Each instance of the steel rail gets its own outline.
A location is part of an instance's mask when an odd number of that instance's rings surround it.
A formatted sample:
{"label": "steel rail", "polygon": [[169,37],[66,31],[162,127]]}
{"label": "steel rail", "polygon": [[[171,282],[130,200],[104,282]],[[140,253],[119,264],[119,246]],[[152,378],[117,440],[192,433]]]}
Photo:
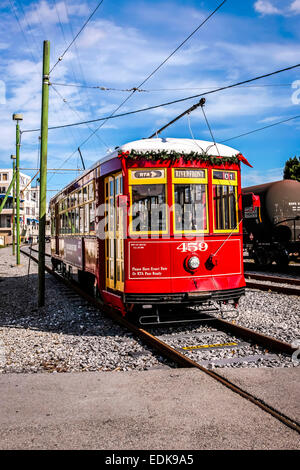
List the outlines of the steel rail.
{"label": "steel rail", "polygon": [[246,280],[252,280],[250,279],[265,281],[279,283],[283,283],[287,284],[298,285],[300,286],[300,278],[296,278],[279,276],[273,275],[263,274],[253,273],[246,271],[244,273]]}
{"label": "steel rail", "polygon": [[[144,342],[172,361],[181,366],[187,368],[195,368],[203,372],[229,389],[252,403],[275,418],[279,421],[300,434],[300,423],[287,416],[254,395],[248,392],[221,375],[214,371],[210,370],[194,361],[143,329],[133,324],[123,317],[111,306],[107,305],[92,297],[72,282],[57,273],[47,266],[45,266],[45,270],[56,278],[72,289],[92,304],[98,309],[105,312],[110,318],[136,335]],[[240,326],[221,320],[220,325],[232,328],[236,331],[240,331]],[[292,352],[297,349],[288,344],[271,338],[279,345],[279,343],[286,345]],[[246,328],[242,328],[244,334],[251,331]],[[21,250],[24,255],[30,256],[28,252]],[[31,258],[36,262],[39,261],[31,255]],[[258,337],[259,333],[252,332]],[[271,337],[264,337],[269,339]]]}
{"label": "steel rail", "polygon": [[266,291],[271,291],[288,295],[292,295],[299,296],[300,294],[300,289],[296,287],[290,287],[278,285],[267,283],[254,282],[248,281],[246,278],[246,287],[248,288],[261,290]]}

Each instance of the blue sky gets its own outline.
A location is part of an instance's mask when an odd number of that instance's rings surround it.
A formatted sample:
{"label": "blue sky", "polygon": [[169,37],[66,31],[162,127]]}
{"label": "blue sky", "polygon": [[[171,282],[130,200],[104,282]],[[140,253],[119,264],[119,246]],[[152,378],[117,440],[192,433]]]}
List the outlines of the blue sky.
{"label": "blue sky", "polygon": [[[143,86],[144,92],[135,93],[120,110],[124,112],[181,98],[300,63],[300,0],[228,0],[222,8]],[[216,7],[221,0],[177,1],[104,0],[90,23],[51,74],[52,83],[100,86],[122,90],[138,86]],[[59,0],[2,0],[0,8],[0,123],[1,127],[0,152],[0,168],[11,166],[10,155],[15,152],[15,126],[11,118],[14,112],[23,113],[22,130],[38,128],[40,123],[42,54],[43,40],[48,39],[51,44],[51,66],[55,63],[99,1]],[[300,114],[300,68],[255,82],[249,87],[236,88],[207,96],[206,113],[217,142],[269,124]],[[48,168],[77,168],[80,164],[77,148],[80,145],[87,167],[116,146],[147,136],[199,100],[195,99],[152,111],[108,121],[85,145],[81,144],[99,124],[49,131]],[[285,160],[299,154],[300,119],[230,141],[228,145],[241,151],[253,165],[253,169],[243,166],[243,186],[281,179]],[[49,126],[88,120],[109,115],[126,97],[129,92],[70,87],[55,85],[59,95],[50,86]],[[39,142],[37,132],[22,135],[21,168],[37,167]],[[191,129],[196,139],[211,140],[200,110],[190,115]],[[186,117],[162,133],[164,137],[191,137]],[[61,174],[48,174],[48,189],[59,189],[75,177],[77,173],[68,172]]]}

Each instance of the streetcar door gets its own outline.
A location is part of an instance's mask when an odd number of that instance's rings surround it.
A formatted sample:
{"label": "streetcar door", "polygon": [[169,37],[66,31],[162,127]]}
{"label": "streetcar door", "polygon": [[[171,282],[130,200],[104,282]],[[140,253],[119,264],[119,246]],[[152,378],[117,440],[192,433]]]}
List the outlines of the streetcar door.
{"label": "streetcar door", "polygon": [[122,208],[117,207],[117,196],[123,193],[123,186],[122,173],[105,178],[105,208],[107,220],[105,231],[105,250],[106,288],[109,288],[120,291],[124,291],[124,242],[123,235],[124,231],[123,222]]}

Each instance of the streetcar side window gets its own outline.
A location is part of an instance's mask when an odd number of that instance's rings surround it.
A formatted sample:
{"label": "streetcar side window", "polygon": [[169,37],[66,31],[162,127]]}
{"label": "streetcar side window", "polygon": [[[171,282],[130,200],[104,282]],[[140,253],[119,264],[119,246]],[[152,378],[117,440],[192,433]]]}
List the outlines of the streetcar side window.
{"label": "streetcar side window", "polygon": [[63,199],[59,203],[59,234],[88,234],[95,231],[95,206],[94,197],[95,193],[94,188],[94,180],[80,189],[75,191]]}
{"label": "streetcar side window", "polygon": [[207,169],[202,169],[173,168],[172,172],[173,188],[173,211],[174,233],[186,233],[184,232],[203,233],[208,232],[208,219],[207,186]]}
{"label": "streetcar side window", "polygon": [[89,205],[87,204],[86,203],[84,207],[85,211],[85,215],[84,222],[85,220],[84,232],[87,233],[89,232]]}
{"label": "streetcar side window", "polygon": [[88,188],[86,185],[83,189],[83,203],[86,203],[88,200]]}
{"label": "streetcar side window", "polygon": [[75,233],[79,233],[79,208],[76,208],[75,211]]}
{"label": "streetcar side window", "polygon": [[237,191],[237,171],[227,171],[213,170],[213,177],[212,181],[213,185],[213,207],[214,229],[215,232],[219,232],[238,231],[238,214]]}
{"label": "streetcar side window", "polygon": [[131,197],[130,220],[130,234],[160,234],[167,233],[168,228],[167,209],[166,169],[155,169],[151,170],[147,169],[139,170],[130,170],[129,177],[130,193]]}
{"label": "streetcar side window", "polygon": [[82,196],[82,190],[79,190],[78,193],[78,204],[81,205],[83,201]]}
{"label": "streetcar side window", "polygon": [[89,206],[89,230],[90,232],[95,230],[95,203],[90,203]]}
{"label": "streetcar side window", "polygon": [[89,186],[89,200],[94,200],[94,185],[92,182]]}

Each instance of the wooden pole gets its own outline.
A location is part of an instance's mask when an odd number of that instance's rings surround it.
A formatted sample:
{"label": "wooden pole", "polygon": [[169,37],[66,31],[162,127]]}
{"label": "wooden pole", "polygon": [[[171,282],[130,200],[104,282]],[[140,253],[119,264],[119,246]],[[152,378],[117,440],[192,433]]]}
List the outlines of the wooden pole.
{"label": "wooden pole", "polygon": [[43,307],[45,304],[45,240],[46,218],[46,204],[47,182],[47,153],[48,131],[48,118],[49,96],[49,81],[50,59],[50,41],[44,41],[43,48],[43,70],[42,93],[41,133],[40,172],[40,193],[39,216],[39,252],[38,275],[38,303],[39,307]]}

